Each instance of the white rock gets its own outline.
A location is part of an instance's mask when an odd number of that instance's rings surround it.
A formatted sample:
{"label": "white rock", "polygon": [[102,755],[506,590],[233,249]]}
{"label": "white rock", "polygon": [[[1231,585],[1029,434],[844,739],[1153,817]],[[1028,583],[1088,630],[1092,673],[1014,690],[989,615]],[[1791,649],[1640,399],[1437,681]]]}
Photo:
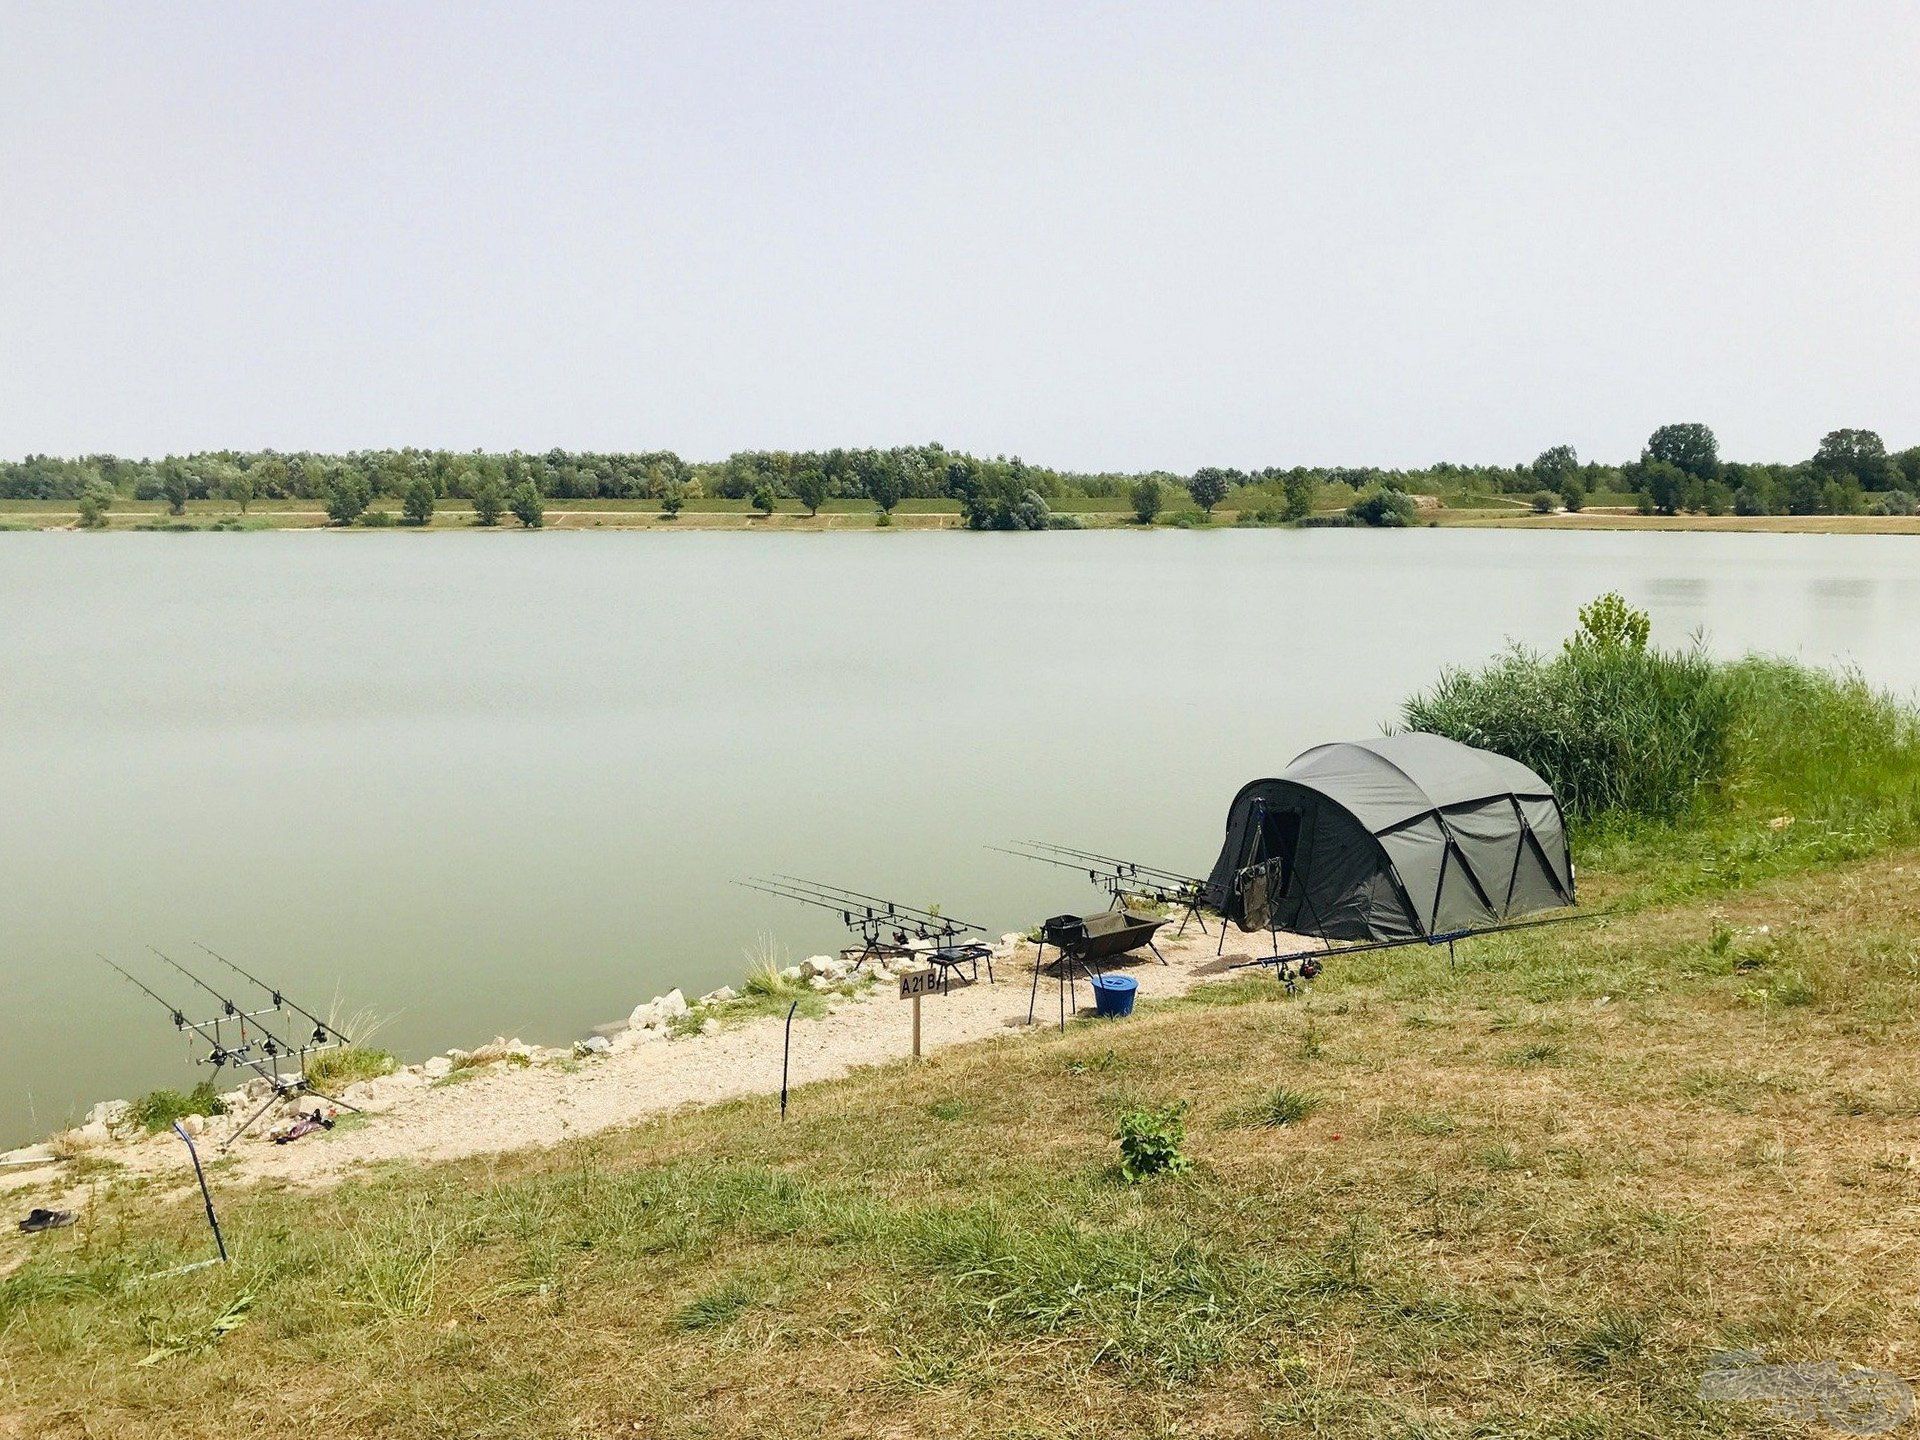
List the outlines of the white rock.
{"label": "white rock", "polygon": [[454,1067],[452,1059],[448,1056],[443,1055],[430,1058],[421,1066],[421,1072],[428,1080],[444,1078],[452,1073]]}
{"label": "white rock", "polygon": [[722,1028],[721,1023],[716,1018],[708,1017],[701,1024],[699,1032],[702,1036],[711,1036],[719,1034]]}
{"label": "white rock", "polygon": [[180,1118],[179,1123],[184,1131],[191,1136],[198,1136],[204,1133],[206,1126],[206,1118],[196,1114],[190,1114]]}
{"label": "white rock", "polygon": [[1026,938],[1023,934],[1016,932],[1007,932],[1002,935],[1000,942],[1003,953],[1017,948]]}
{"label": "white rock", "polygon": [[612,1042],[602,1035],[594,1035],[574,1043],[573,1053],[576,1057],[583,1058],[610,1055],[614,1049]]}
{"label": "white rock", "polygon": [[242,1087],[247,1101],[257,1105],[275,1093],[272,1083],[263,1076],[255,1076],[246,1081]]}
{"label": "white rock", "polygon": [[71,1133],[76,1140],[86,1144],[102,1144],[111,1140],[111,1134],[106,1124],[101,1121],[90,1121]]}
{"label": "white rock", "polygon": [[806,982],[810,989],[821,992],[829,991],[835,988],[835,982],[823,976],[814,976]]}
{"label": "white rock", "polygon": [[738,992],[731,986],[723,985],[701,997],[701,1004],[722,1004],[738,999]]}
{"label": "white rock", "polygon": [[686,1015],[690,1007],[681,989],[676,987],[654,1003],[662,1020],[671,1020]]}
{"label": "white rock", "polygon": [[84,1119],[89,1126],[96,1123],[109,1128],[126,1117],[131,1105],[125,1100],[109,1100],[96,1103],[88,1111]]}
{"label": "white rock", "polygon": [[796,965],[786,967],[779,972],[779,978],[790,983],[797,983],[804,978],[801,967]]}

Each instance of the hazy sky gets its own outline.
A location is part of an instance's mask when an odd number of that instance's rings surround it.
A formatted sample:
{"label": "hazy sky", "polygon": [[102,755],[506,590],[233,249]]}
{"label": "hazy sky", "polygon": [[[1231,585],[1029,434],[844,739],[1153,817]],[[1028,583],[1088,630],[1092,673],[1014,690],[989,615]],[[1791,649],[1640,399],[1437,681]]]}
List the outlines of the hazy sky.
{"label": "hazy sky", "polygon": [[1563,441],[1598,459],[1630,457],[1657,422],[1703,419],[1732,458],[1800,458],[1834,425],[1873,426],[1894,446],[1920,442],[1920,4],[1532,4],[842,5],[19,4],[0,0],[0,453],[374,446],[672,448],[699,459],[741,448],[926,441],[1083,468],[1520,459]]}

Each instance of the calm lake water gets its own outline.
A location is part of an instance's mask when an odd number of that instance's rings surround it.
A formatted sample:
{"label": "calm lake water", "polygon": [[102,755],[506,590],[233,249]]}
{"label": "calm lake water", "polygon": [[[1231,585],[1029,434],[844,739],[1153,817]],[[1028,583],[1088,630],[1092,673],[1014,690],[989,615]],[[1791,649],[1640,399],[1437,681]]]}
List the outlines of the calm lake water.
{"label": "calm lake water", "polygon": [[564,1043],[677,983],[692,993],[737,978],[762,934],[798,958],[842,943],[837,921],[727,883],[781,869],[926,903],[1003,931],[1099,899],[1081,879],[983,849],[1024,837],[1051,838],[1204,874],[1233,792],[1315,742],[1378,730],[1407,691],[1513,641],[1555,643],[1584,599],[1612,587],[1654,612],[1656,637],[1852,664],[1891,689],[1920,689],[1920,546],[1909,538],[1423,531],[1021,535],[9,535],[0,547],[0,1144],[35,1137],[103,1099],[197,1078],[165,1016],[92,957],[99,949],[189,1001],[144,946],[191,956],[201,940],[315,1007],[390,1016],[379,1040],[412,1057],[501,1034]]}

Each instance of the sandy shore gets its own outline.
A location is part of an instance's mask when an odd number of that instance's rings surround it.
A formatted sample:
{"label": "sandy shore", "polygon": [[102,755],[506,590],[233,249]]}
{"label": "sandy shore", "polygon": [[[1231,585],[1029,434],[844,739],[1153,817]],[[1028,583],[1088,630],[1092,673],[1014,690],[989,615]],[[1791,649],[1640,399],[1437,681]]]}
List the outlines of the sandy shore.
{"label": "sandy shore", "polygon": [[[432,1080],[415,1068],[350,1087],[340,1097],[366,1109],[366,1117],[285,1145],[271,1144],[262,1129],[238,1142],[216,1168],[218,1185],[263,1181],[321,1186],[382,1162],[429,1162],[559,1143],[687,1106],[778,1093],[781,1081],[783,1018],[755,1017],[724,1023],[716,1032],[625,1047],[603,1056],[525,1066],[498,1062]],[[910,1063],[911,1009],[891,979],[858,995],[832,997],[826,1016],[794,1021],[790,1076],[794,1088],[844,1075],[858,1067]],[[996,979],[922,1001],[922,1053],[997,1037],[1016,1044],[1026,1036],[1036,948],[1024,941],[994,962]],[[1229,972],[1230,961],[1246,956],[1251,938],[1231,933],[1225,958],[1216,957],[1217,923],[1210,937],[1190,926],[1185,938],[1174,939],[1172,925],[1162,932],[1163,966],[1148,952],[1127,957],[1116,967],[1136,978],[1142,998],[1176,995]],[[79,1152],[116,1161],[127,1173],[191,1183],[184,1148],[169,1134],[132,1141],[106,1141]],[[89,1194],[67,1165],[0,1175],[0,1192],[20,1214],[33,1204],[69,1209]],[[1050,952],[1040,983],[1034,1030],[1054,1031],[1060,1014]],[[204,1158],[215,1159],[227,1120],[214,1120],[201,1145]],[[1091,994],[1083,982],[1077,994],[1082,1011],[1091,1012]]]}

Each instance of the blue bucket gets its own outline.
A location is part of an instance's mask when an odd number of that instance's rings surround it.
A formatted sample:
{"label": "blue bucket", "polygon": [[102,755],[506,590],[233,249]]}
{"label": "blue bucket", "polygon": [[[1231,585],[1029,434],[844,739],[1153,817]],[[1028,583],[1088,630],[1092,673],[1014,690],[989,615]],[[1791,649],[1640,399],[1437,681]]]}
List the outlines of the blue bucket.
{"label": "blue bucket", "polygon": [[1115,974],[1093,976],[1090,981],[1094,995],[1096,1012],[1103,1017],[1125,1017],[1132,1013],[1137,991],[1137,981],[1131,976]]}

